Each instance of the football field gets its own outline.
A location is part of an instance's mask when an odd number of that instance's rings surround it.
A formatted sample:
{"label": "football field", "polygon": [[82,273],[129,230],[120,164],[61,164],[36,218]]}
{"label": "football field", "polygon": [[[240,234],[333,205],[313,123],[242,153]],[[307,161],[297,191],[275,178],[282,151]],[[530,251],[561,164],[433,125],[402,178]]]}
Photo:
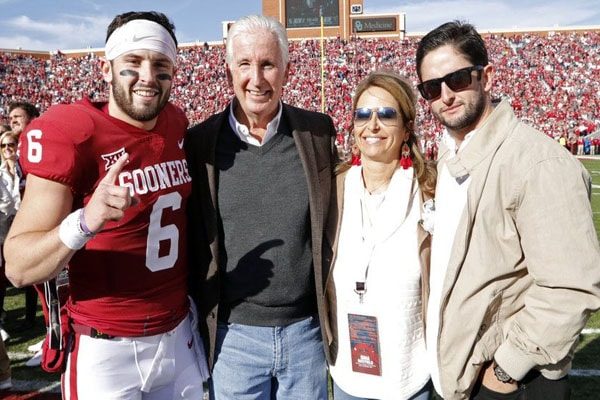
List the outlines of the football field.
{"label": "football field", "polygon": [[[38,367],[26,367],[25,362],[33,355],[26,350],[28,346],[35,343],[43,338],[44,332],[42,321],[41,308],[38,314],[38,324],[32,329],[19,331],[19,325],[23,323],[24,313],[24,295],[22,291],[9,287],[5,301],[5,307],[7,314],[5,328],[12,335],[7,345],[11,360],[14,390],[24,394],[4,392],[0,391],[0,399],[41,399],[59,398],[60,388],[58,374],[47,374]],[[578,400],[600,399],[600,311],[590,318],[576,351],[570,378],[573,390],[573,399]],[[581,161],[591,174],[593,180],[591,201],[596,231],[600,238],[600,157],[593,159],[585,159]],[[54,397],[43,393],[45,392],[55,393]]]}
{"label": "football field", "polygon": [[[581,341],[577,349],[573,364],[573,371],[570,378],[573,386],[573,399],[583,400],[586,399],[600,399],[600,312],[596,312],[589,320],[583,335],[581,335]],[[592,192],[591,199],[594,222],[598,236],[600,237],[600,156],[593,159],[583,159],[581,160],[590,173],[592,178]]]}

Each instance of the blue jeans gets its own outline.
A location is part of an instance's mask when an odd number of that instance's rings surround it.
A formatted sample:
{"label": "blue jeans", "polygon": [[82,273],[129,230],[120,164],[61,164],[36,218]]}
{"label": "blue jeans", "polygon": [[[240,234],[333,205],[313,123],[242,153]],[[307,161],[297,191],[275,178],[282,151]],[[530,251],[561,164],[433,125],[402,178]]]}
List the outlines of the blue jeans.
{"label": "blue jeans", "polygon": [[[334,381],[333,384],[333,388],[334,400],[371,400],[353,396],[348,394],[341,389]],[[415,394],[407,400],[429,400],[431,396],[432,392],[432,385],[430,380],[424,387]]]}
{"label": "blue jeans", "polygon": [[209,386],[211,400],[271,400],[276,399],[295,400],[328,400],[326,364],[318,317],[314,316],[286,326],[264,327],[235,324],[218,324],[217,331],[214,366]]}

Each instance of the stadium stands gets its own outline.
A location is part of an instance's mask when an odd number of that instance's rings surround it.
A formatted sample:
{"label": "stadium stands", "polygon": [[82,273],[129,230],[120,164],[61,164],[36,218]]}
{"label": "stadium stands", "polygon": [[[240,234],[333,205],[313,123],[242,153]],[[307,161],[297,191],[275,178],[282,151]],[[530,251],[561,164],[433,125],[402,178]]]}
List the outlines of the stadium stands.
{"label": "stadium stands", "polygon": [[[486,40],[497,75],[493,91],[494,97],[508,97],[520,117],[554,138],[591,133],[597,130],[600,124],[600,32],[558,32],[545,34],[490,35]],[[42,112],[54,103],[69,102],[87,95],[94,99],[106,98],[106,85],[101,79],[97,56],[92,54],[81,57],[68,58],[59,52],[46,61],[29,55],[8,53],[0,54],[0,124],[6,118],[8,102],[24,99],[35,104]],[[418,38],[411,37],[403,40],[376,39],[328,40],[326,44],[326,112],[332,116],[337,127],[339,144],[348,152],[346,136],[350,129],[351,94],[358,81],[373,69],[393,69],[405,75],[416,84],[417,79],[414,67],[414,54]],[[224,108],[232,96],[226,77],[223,46],[182,47],[179,52],[180,60],[171,99],[185,109],[192,125]],[[289,81],[284,90],[284,101],[308,109],[321,110],[320,49],[318,40],[293,41],[290,46],[291,71]],[[423,136],[423,145],[426,152],[433,156],[440,128],[432,118],[425,102],[421,100],[417,128]]]}

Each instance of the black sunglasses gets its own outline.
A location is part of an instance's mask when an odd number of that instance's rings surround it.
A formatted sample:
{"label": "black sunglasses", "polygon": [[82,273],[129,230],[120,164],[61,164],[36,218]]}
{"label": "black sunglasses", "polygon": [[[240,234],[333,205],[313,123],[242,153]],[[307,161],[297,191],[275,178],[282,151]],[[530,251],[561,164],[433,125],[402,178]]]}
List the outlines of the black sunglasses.
{"label": "black sunglasses", "polygon": [[354,125],[361,126],[367,123],[371,118],[373,112],[375,112],[380,122],[381,122],[385,125],[396,124],[397,112],[394,108],[390,107],[366,108],[357,108],[354,113]]}
{"label": "black sunglasses", "polygon": [[2,143],[1,145],[0,143],[0,148],[2,148],[2,149],[7,147],[7,146],[11,148],[15,148],[16,147],[16,143]]}
{"label": "black sunglasses", "polygon": [[435,99],[441,95],[441,85],[443,81],[452,91],[458,91],[464,89],[470,85],[472,81],[471,71],[478,71],[477,81],[481,79],[481,72],[485,67],[480,65],[476,65],[457,70],[446,75],[440,78],[432,79],[421,83],[416,86],[424,99],[429,100]]}

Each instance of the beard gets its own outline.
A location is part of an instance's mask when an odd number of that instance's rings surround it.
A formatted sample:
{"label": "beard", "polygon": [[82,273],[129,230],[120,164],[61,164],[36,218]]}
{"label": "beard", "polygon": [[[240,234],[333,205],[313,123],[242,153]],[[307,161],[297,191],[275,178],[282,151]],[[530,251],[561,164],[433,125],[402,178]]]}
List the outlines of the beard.
{"label": "beard", "polygon": [[158,97],[158,103],[154,105],[140,106],[134,105],[132,95],[133,97],[133,89],[129,92],[123,85],[119,84],[119,78],[113,75],[113,78],[111,84],[114,99],[118,107],[130,117],[135,120],[140,121],[150,121],[157,117],[168,101],[169,93],[165,94],[160,86],[154,87],[152,89],[158,89],[157,99]]}
{"label": "beard", "polygon": [[475,126],[481,117],[485,109],[485,105],[486,99],[483,91],[478,91],[478,94],[474,101],[468,103],[464,103],[464,113],[461,115],[451,119],[447,118],[440,114],[436,114],[436,116],[443,125],[451,131],[459,132]]}

